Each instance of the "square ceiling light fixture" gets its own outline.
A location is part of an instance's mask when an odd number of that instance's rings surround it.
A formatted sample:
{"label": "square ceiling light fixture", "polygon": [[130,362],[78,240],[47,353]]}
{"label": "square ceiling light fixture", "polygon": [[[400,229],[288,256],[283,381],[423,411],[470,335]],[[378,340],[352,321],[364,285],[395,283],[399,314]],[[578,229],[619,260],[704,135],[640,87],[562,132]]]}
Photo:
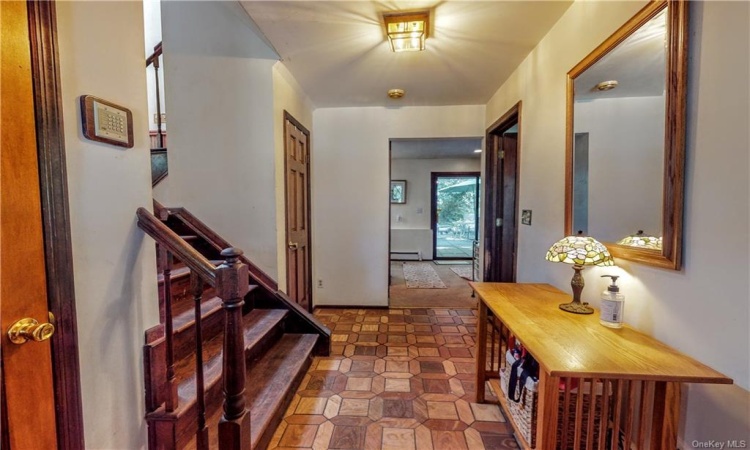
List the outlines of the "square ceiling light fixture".
{"label": "square ceiling light fixture", "polygon": [[384,14],[384,21],[389,42],[393,52],[416,51],[421,51],[425,49],[425,40],[427,36],[429,21],[429,11],[405,13]]}

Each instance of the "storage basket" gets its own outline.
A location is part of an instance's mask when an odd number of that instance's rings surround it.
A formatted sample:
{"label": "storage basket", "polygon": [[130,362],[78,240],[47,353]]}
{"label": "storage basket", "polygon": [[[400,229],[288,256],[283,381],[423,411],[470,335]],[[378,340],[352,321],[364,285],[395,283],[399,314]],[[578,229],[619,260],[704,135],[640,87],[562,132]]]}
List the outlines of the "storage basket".
{"label": "storage basket", "polygon": [[[538,387],[538,381],[531,380],[531,377],[527,378],[524,387],[518,386],[516,392],[521,392],[521,397],[519,402],[515,402],[508,397],[508,388],[510,379],[509,372],[515,359],[509,350],[506,353],[506,367],[500,369],[501,388],[506,399],[511,418],[527,443],[534,449],[536,442],[536,425],[538,401],[537,389]],[[518,382],[520,385],[520,374],[521,368],[518,368],[519,372]]]}
{"label": "storage basket", "polygon": [[[502,395],[505,397],[511,417],[521,435],[531,448],[535,448],[536,444],[537,413],[538,407],[538,381],[527,378],[524,388],[518,386],[516,392],[521,392],[520,402],[515,402],[508,397],[509,372],[515,359],[509,350],[506,354],[506,366],[500,369]],[[569,397],[568,411],[570,418],[566,432],[567,436],[567,445],[563,448],[562,442],[563,430],[562,418],[564,411],[565,389],[560,389],[558,402],[557,449],[566,450],[578,448],[574,443],[576,402],[579,392],[583,392],[583,408],[581,434],[581,442],[586,443],[588,418],[592,408],[591,383],[585,382],[582,388],[578,387],[572,388]],[[593,409],[594,417],[594,442],[598,442],[600,423],[602,417],[601,397],[604,386],[598,382],[594,390],[595,405]],[[611,395],[609,383],[605,381],[607,388],[607,395]],[[517,381],[520,385],[520,372]]]}

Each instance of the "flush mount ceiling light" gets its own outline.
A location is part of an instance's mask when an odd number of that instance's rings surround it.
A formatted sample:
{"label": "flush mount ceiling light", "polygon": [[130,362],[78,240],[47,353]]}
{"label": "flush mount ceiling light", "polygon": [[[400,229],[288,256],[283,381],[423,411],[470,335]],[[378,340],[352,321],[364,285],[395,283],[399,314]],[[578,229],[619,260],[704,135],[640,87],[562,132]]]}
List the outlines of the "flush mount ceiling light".
{"label": "flush mount ceiling light", "polygon": [[606,91],[611,90],[618,86],[618,81],[614,80],[609,80],[611,81],[606,81],[599,83],[596,85],[596,89],[600,91]]}
{"label": "flush mount ceiling light", "polygon": [[393,52],[416,51],[421,51],[425,49],[425,40],[427,36],[429,21],[429,12],[420,12],[387,14],[383,14],[386,31],[391,48]]}
{"label": "flush mount ceiling light", "polygon": [[406,92],[402,89],[389,89],[387,95],[392,99],[399,99],[403,97],[405,93]]}

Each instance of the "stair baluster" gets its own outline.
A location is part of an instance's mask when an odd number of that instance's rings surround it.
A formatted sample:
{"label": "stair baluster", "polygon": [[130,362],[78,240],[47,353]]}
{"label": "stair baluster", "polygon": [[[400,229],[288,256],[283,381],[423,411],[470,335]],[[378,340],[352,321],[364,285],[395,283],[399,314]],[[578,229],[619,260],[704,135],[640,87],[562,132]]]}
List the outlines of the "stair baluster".
{"label": "stair baluster", "polygon": [[178,407],[178,400],[177,387],[174,362],[173,323],[171,286],[171,271],[173,263],[173,257],[171,251],[165,250],[163,254],[164,299],[165,328],[166,350],[166,367],[167,389],[165,403],[166,412],[172,412]]}
{"label": "stair baluster", "polygon": [[241,250],[229,247],[221,252],[222,257],[226,258],[223,264],[216,269],[216,285],[218,296],[222,298],[225,315],[223,363],[223,377],[224,395],[223,416],[219,424],[219,449],[224,450],[247,450],[251,449],[250,418],[245,405],[245,377],[246,373],[245,350],[242,310],[245,295],[249,292],[249,275],[248,266],[240,262]]}
{"label": "stair baluster", "polygon": [[196,367],[196,393],[197,397],[198,423],[196,434],[197,450],[208,450],[209,446],[209,437],[206,422],[205,387],[204,382],[202,316],[201,311],[204,282],[196,272],[191,271],[190,276],[190,280],[191,290],[193,294],[195,317]]}

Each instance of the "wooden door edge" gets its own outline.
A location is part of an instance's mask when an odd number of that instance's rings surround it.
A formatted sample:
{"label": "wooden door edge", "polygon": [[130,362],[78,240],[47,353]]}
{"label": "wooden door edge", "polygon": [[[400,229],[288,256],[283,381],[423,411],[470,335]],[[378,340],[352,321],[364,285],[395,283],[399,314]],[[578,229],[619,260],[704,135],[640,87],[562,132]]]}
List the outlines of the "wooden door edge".
{"label": "wooden door edge", "polygon": [[66,163],[64,139],[56,21],[56,6],[53,1],[47,2],[27,1],[31,46],[32,71],[40,181],[49,309],[56,317],[56,332],[52,338],[53,362],[53,377],[55,397],[58,444],[60,450],[85,449],[84,438],[74,281],[72,249],[67,186]]}

